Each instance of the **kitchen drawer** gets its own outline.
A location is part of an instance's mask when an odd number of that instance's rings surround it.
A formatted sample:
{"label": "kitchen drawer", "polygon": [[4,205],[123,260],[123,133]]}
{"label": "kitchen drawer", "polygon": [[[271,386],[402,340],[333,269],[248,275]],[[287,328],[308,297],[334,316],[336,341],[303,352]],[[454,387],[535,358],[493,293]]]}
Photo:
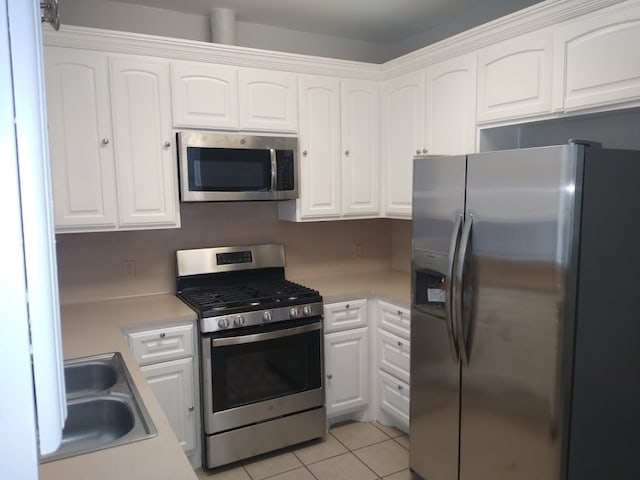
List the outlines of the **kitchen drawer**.
{"label": "kitchen drawer", "polygon": [[410,366],[410,342],[405,339],[381,329],[378,329],[378,367],[390,374],[408,384],[410,380],[409,372]]}
{"label": "kitchen drawer", "polygon": [[379,369],[378,393],[379,405],[383,411],[397,419],[407,430],[409,426],[410,402],[410,389],[409,385]]}
{"label": "kitchen drawer", "polygon": [[410,337],[410,312],[406,309],[380,300],[378,302],[379,308],[378,323],[379,327],[384,329],[408,340]]}
{"label": "kitchen drawer", "polygon": [[194,355],[194,328],[193,324],[182,325],[135,332],[127,334],[129,344],[139,365],[145,365],[192,356]]}
{"label": "kitchen drawer", "polygon": [[350,301],[324,305],[324,324],[325,332],[331,332],[356,328],[367,327],[367,300],[364,299]]}

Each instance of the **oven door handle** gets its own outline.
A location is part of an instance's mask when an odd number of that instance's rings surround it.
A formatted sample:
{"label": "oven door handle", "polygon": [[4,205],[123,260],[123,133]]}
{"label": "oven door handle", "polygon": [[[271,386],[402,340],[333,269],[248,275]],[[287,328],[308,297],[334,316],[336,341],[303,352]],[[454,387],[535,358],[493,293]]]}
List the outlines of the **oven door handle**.
{"label": "oven door handle", "polygon": [[273,339],[282,338],[312,331],[319,330],[323,327],[321,322],[295,327],[283,330],[279,330],[270,332],[247,335],[243,335],[232,337],[211,339],[212,347],[226,346],[243,344],[269,340]]}

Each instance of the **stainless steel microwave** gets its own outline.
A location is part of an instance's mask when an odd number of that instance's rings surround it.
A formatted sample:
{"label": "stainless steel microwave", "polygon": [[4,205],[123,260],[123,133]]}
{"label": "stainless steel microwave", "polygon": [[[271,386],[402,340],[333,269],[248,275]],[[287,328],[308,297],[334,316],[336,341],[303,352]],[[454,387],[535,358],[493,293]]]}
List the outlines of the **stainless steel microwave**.
{"label": "stainless steel microwave", "polygon": [[297,137],[280,137],[188,131],[177,132],[181,202],[222,201],[285,200],[298,198],[298,184]]}

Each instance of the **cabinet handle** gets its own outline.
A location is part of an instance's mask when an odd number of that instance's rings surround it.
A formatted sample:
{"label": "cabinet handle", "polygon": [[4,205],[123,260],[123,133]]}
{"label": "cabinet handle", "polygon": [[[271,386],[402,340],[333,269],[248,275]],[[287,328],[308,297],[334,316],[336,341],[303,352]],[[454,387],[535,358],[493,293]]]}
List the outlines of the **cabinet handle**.
{"label": "cabinet handle", "polygon": [[420,154],[421,152],[421,150],[420,149],[416,149],[416,154]]}
{"label": "cabinet handle", "polygon": [[167,141],[164,142],[164,147],[167,148],[169,148],[171,146],[171,142]]}
{"label": "cabinet handle", "polygon": [[104,139],[103,137],[101,141],[102,145],[108,145],[109,143],[109,139],[105,137]]}
{"label": "cabinet handle", "polygon": [[398,309],[397,314],[398,316],[402,316],[403,314],[403,312],[399,310]]}
{"label": "cabinet handle", "polygon": [[307,156],[307,152],[305,149],[302,153],[304,157],[305,156],[306,157]]}
{"label": "cabinet handle", "polygon": [[193,412],[194,410],[194,406],[189,406],[188,409],[189,412]]}
{"label": "cabinet handle", "polygon": [[401,385],[397,385],[398,390],[403,390],[403,386]]}
{"label": "cabinet handle", "polygon": [[327,374],[327,379],[331,380],[332,378],[332,374]]}
{"label": "cabinet handle", "polygon": [[345,310],[346,308],[347,310],[350,308],[350,304],[346,304],[345,306]]}
{"label": "cabinet handle", "polygon": [[347,150],[345,152],[345,156],[349,156],[350,152],[351,151]]}
{"label": "cabinet handle", "polygon": [[428,149],[424,148],[422,149],[422,153],[426,154],[428,153]]}
{"label": "cabinet handle", "polygon": [[399,347],[402,347],[403,343],[400,341],[398,341],[397,344]]}
{"label": "cabinet handle", "polygon": [[163,332],[159,334],[160,338],[164,338],[166,337],[166,333]]}

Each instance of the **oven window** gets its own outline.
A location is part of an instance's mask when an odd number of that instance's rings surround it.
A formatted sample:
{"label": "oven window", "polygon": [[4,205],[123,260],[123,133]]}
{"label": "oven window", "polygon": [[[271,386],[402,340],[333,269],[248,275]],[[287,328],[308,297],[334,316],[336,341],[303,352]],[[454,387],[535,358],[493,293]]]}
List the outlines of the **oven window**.
{"label": "oven window", "polygon": [[212,348],[212,378],[213,411],[217,412],[240,406],[314,389],[321,388],[321,329],[286,337],[258,342]]}
{"label": "oven window", "polygon": [[271,158],[269,150],[263,149],[248,149],[187,147],[189,189],[193,191],[268,191],[271,187]]}

